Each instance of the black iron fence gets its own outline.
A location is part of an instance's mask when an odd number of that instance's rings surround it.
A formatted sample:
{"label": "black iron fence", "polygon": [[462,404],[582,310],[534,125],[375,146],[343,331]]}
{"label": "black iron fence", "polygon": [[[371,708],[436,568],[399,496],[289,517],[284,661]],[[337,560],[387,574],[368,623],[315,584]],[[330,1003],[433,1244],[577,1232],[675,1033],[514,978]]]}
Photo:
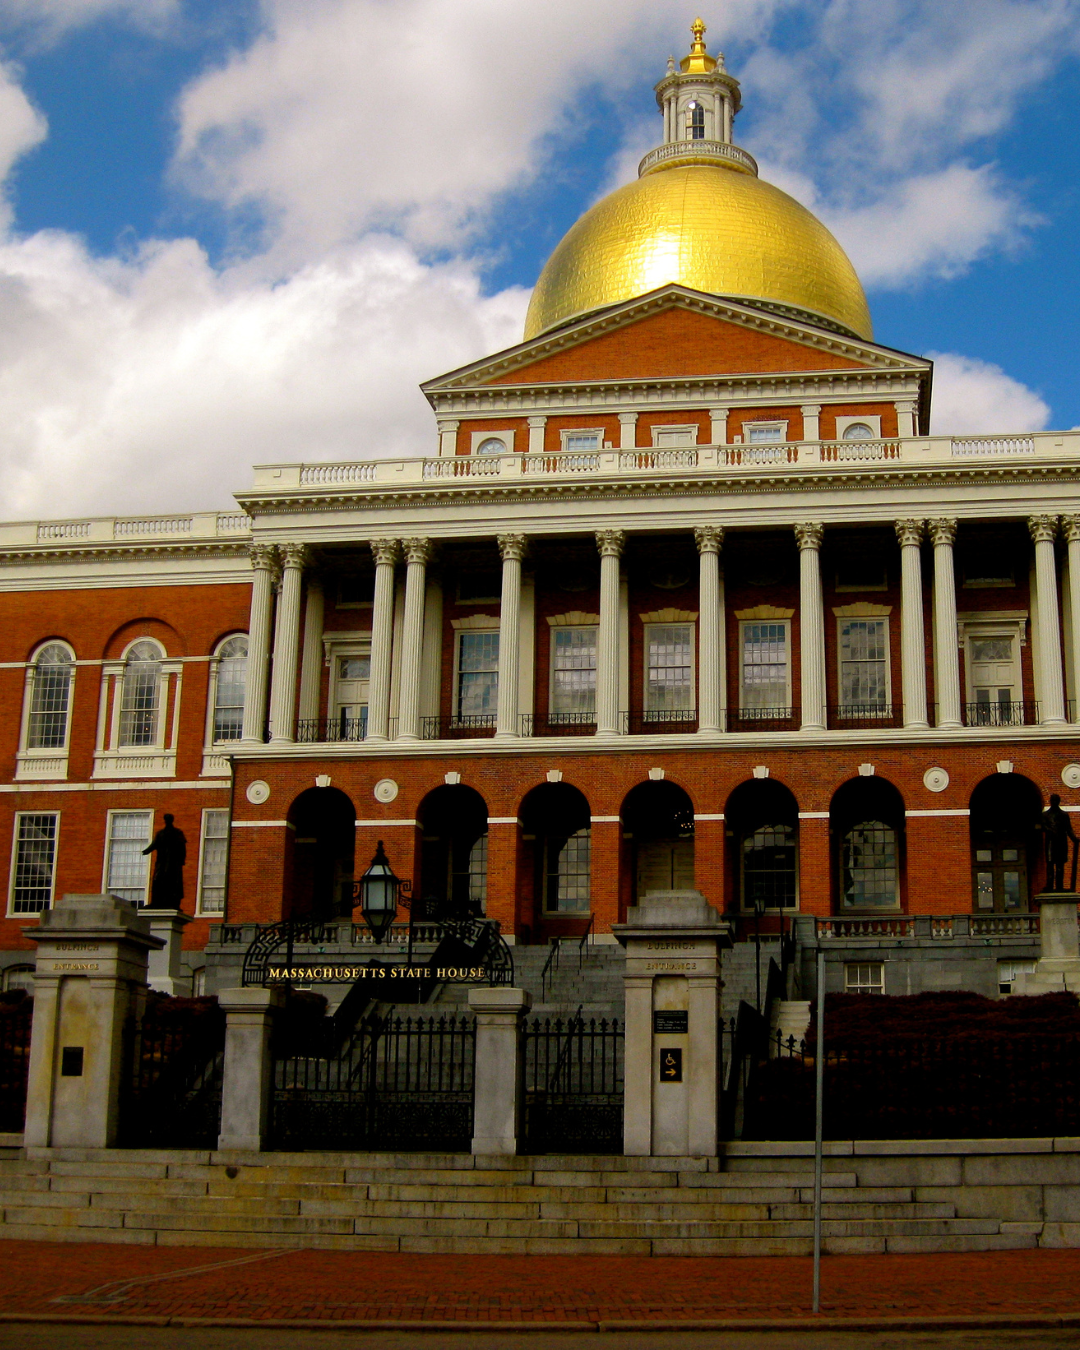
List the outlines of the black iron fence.
{"label": "black iron fence", "polygon": [[519,714],[519,735],[524,736],[583,735],[596,734],[597,718],[595,711],[588,712],[568,712],[541,714]]}
{"label": "black iron fence", "polygon": [[226,1017],[214,999],[174,999],[150,995],[141,1017],[129,1019],[125,1027],[124,1075],[121,1094],[120,1143],[128,1147],[216,1148],[220,1128]]}
{"label": "black iron fence", "polygon": [[0,1132],[20,1133],[24,1126],[33,1006],[33,998],[24,996],[15,1000],[13,995],[8,995],[0,1004]]}
{"label": "black iron fence", "polygon": [[964,725],[971,727],[985,726],[989,727],[1030,725],[1038,723],[1040,716],[1039,703],[1035,701],[1012,701],[1010,702],[983,702],[967,703],[963,705]]}
{"label": "black iron fence", "polygon": [[799,710],[791,706],[776,706],[778,707],[729,709],[727,715],[727,728],[728,732],[751,731],[783,731],[796,729],[799,714]]}
{"label": "black iron fence", "polygon": [[496,729],[496,717],[494,713],[485,714],[458,715],[449,717],[435,716],[426,716],[421,718],[421,735],[424,740],[455,739],[494,736]]}
{"label": "black iron fence", "polygon": [[329,1018],[300,1042],[279,1040],[274,1047],[271,1128],[273,1147],[288,1150],[333,1150],[337,1149],[450,1152],[470,1150],[473,1130],[473,1094],[476,1021],[466,1017],[402,1017],[392,1013],[366,1017],[343,1043],[338,1044]]}
{"label": "black iron fence", "polygon": [[617,1019],[588,1020],[578,1016],[566,1020],[534,1019],[524,1030],[525,1090],[525,1115],[522,1152],[534,1154],[555,1153],[620,1154],[623,1144],[624,1031]]}
{"label": "black iron fence", "polygon": [[666,733],[693,732],[697,730],[698,714],[696,709],[658,709],[660,710],[626,711],[620,713],[624,734],[634,735]]}

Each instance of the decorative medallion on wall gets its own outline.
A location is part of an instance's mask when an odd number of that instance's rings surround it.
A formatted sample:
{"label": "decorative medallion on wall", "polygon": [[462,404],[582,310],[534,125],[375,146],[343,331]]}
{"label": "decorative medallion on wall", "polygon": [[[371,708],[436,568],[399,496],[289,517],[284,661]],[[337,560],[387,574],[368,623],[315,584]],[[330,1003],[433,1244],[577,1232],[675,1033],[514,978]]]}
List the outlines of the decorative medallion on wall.
{"label": "decorative medallion on wall", "polygon": [[930,791],[936,793],[943,791],[949,786],[950,778],[946,770],[940,767],[932,767],[923,774],[923,785]]}
{"label": "decorative medallion on wall", "polygon": [[248,785],[246,792],[247,801],[255,805],[261,805],[267,801],[271,792],[269,784],[262,780],[255,780]]}
{"label": "decorative medallion on wall", "polygon": [[1065,766],[1061,772],[1061,780],[1065,786],[1075,789],[1080,787],[1080,764],[1072,763]]}
{"label": "decorative medallion on wall", "polygon": [[386,804],[393,802],[399,794],[399,785],[392,779],[387,778],[378,781],[374,788],[374,797],[380,802]]}

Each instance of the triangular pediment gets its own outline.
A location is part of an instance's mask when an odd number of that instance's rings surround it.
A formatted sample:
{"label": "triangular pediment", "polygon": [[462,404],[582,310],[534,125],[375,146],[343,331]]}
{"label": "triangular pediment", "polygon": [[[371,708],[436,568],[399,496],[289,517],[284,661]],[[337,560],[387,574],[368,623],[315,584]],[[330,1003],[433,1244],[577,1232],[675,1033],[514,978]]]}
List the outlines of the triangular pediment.
{"label": "triangular pediment", "polygon": [[670,284],[649,295],[601,311],[426,383],[422,388],[429,396],[465,387],[620,382],[841,370],[931,371],[930,362],[798,317],[743,302],[706,295]]}

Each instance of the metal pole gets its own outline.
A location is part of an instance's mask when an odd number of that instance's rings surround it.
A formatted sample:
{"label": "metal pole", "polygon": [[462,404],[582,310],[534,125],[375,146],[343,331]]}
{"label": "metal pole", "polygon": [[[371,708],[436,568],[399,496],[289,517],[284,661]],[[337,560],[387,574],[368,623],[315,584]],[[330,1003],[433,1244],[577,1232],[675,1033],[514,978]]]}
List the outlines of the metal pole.
{"label": "metal pole", "polygon": [[755,961],[756,983],[756,1007],[759,1015],[762,1011],[761,988],[760,955],[760,911],[755,904]]}
{"label": "metal pole", "polygon": [[825,1048],[824,1027],[825,962],[823,950],[819,947],[817,955],[817,1014],[815,1054],[815,1076],[816,1080],[815,1105],[814,1209],[813,1218],[813,1313],[820,1313],[820,1273],[822,1222],[823,1118],[823,1091]]}

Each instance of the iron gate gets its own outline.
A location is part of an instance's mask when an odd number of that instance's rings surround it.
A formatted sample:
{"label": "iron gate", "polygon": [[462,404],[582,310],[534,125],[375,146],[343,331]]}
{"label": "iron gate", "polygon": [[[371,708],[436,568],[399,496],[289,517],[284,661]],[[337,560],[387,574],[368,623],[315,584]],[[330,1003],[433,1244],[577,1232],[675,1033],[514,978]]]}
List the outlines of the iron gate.
{"label": "iron gate", "polygon": [[0,1131],[19,1134],[23,1131],[27,1088],[27,1080],[33,1010],[33,999],[25,996],[18,999],[9,994],[0,1005]]}
{"label": "iron gate", "polygon": [[129,1147],[216,1148],[220,1129],[225,1033],[225,1018],[215,999],[191,1000],[151,996],[140,1018],[130,1018],[125,1027],[124,1079],[121,1104],[120,1143]]}
{"label": "iron gate", "polygon": [[388,1015],[373,1014],[362,1020],[342,1044],[335,1044],[332,1024],[323,1026],[302,1045],[279,1043],[274,1052],[271,1133],[274,1147],[286,1150],[470,1151],[472,1137],[475,1020],[451,1016],[402,1016]]}
{"label": "iron gate", "polygon": [[566,1020],[535,1020],[525,1028],[525,1118],[523,1151],[530,1153],[622,1154],[623,1147],[623,1089],[624,1031],[617,1019],[586,1021],[580,1015]]}

